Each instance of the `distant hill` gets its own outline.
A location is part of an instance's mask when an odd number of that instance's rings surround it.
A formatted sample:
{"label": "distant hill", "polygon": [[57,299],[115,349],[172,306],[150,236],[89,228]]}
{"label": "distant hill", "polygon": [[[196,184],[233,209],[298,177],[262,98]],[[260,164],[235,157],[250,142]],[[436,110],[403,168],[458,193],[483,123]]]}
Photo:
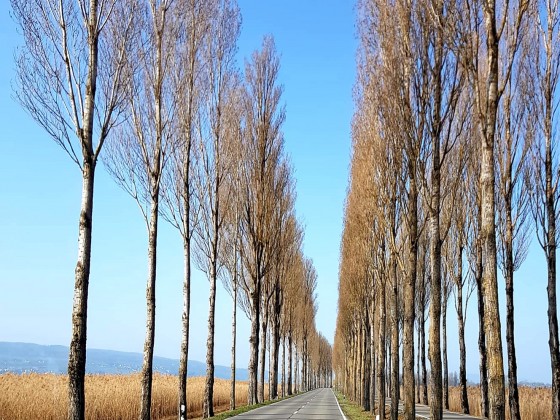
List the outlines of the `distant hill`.
{"label": "distant hill", "polygon": [[[68,347],[57,345],[41,345],[28,343],[0,342],[0,374],[8,372],[19,373],[32,372],[66,374],[68,361]],[[86,372],[97,374],[127,374],[140,371],[142,366],[142,354],[137,353],[95,349],[87,349]],[[153,362],[154,371],[167,374],[178,374],[179,360],[154,356]],[[204,376],[206,371],[205,363],[189,360],[188,365],[188,376]],[[226,379],[230,378],[231,371],[230,367],[215,365],[215,377]],[[240,380],[248,380],[248,369],[236,369],[236,377]]]}

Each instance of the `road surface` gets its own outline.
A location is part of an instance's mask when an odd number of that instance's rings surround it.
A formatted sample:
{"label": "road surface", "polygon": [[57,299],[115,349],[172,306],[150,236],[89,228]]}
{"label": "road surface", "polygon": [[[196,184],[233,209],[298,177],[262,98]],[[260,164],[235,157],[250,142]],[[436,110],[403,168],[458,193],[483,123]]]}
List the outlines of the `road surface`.
{"label": "road surface", "polygon": [[[244,413],[232,418],[242,420],[283,420],[290,419],[301,420],[305,419],[312,420],[346,420],[339,406],[333,391],[329,388],[321,388],[279,402]],[[443,417],[446,420],[474,420],[481,418],[445,411]],[[420,419],[430,419],[430,410],[428,406],[416,404],[416,416]],[[399,403],[399,408],[402,413],[402,403]],[[390,399],[387,399],[387,404],[390,405]]]}
{"label": "road surface", "polygon": [[244,413],[232,418],[241,420],[258,419],[268,419],[283,420],[287,419],[332,420],[345,420],[334,394],[331,388],[321,388],[279,402]]}

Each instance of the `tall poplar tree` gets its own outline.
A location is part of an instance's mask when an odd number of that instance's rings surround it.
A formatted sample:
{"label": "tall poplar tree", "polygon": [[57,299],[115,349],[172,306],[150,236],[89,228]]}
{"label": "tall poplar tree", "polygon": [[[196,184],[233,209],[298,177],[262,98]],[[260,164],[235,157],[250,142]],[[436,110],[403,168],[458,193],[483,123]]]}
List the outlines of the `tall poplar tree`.
{"label": "tall poplar tree", "polygon": [[16,53],[16,96],[30,115],[67,154],[80,170],[82,178],[81,206],[78,227],[78,259],[76,264],[72,314],[72,329],[68,365],[68,419],[83,419],[85,415],[85,391],[84,384],[86,360],[87,323],[93,219],[94,185],[97,163],[106,140],[113,128],[122,121],[122,114],[130,76],[125,64],[130,52],[130,42],[136,29],[134,5],[126,1],[112,0],[10,0],[14,17],[21,30],[25,44]]}

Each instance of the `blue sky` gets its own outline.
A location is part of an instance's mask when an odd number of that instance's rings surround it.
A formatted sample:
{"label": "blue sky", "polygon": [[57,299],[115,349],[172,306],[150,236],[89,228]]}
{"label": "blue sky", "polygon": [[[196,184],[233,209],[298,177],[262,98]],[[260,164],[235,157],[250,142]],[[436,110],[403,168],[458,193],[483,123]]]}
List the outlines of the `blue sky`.
{"label": "blue sky", "polygon": [[[297,181],[297,213],[305,227],[304,253],[313,259],[318,272],[318,329],[332,342],[336,319],[339,249],[351,146],[350,125],[353,111],[352,92],[354,82],[356,45],[353,2],[336,0],[239,0],[243,21],[238,54],[240,66],[259,45],[264,35],[272,33],[281,56],[280,82],[284,84],[287,118],[284,128],[287,153],[291,156]],[[11,82],[14,78],[13,51],[22,42],[9,15],[8,1],[0,8],[0,125],[2,132],[0,139],[0,340],[69,345],[74,266],[77,254],[77,226],[81,188],[80,170],[12,98]],[[92,265],[88,319],[88,347],[141,352],[145,333],[145,288],[147,268],[145,226],[134,201],[115,185],[103,168],[99,167],[96,181]],[[550,382],[546,308],[546,269],[542,251],[535,242],[516,279],[516,321],[519,379]],[[173,229],[162,221],[159,241],[155,354],[176,359],[179,353],[182,265],[181,239]],[[205,360],[206,325],[208,306],[208,283],[203,274],[196,272],[193,281],[190,359]],[[231,298],[220,286],[217,299],[216,364],[229,365]],[[478,369],[476,300],[472,295],[467,322],[467,353],[468,373],[477,375]],[[450,304],[448,330],[450,371],[458,370],[458,349],[454,308]],[[247,366],[249,323],[244,314],[239,311],[238,366]]]}

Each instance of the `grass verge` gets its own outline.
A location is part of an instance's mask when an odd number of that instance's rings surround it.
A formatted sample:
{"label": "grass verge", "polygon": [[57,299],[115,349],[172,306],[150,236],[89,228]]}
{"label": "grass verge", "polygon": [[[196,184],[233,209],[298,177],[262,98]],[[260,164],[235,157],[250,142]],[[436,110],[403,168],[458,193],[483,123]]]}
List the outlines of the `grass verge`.
{"label": "grass verge", "polygon": [[370,420],[373,418],[370,412],[362,410],[362,407],[346,398],[345,395],[335,390],[335,395],[344,414],[348,420]]}

